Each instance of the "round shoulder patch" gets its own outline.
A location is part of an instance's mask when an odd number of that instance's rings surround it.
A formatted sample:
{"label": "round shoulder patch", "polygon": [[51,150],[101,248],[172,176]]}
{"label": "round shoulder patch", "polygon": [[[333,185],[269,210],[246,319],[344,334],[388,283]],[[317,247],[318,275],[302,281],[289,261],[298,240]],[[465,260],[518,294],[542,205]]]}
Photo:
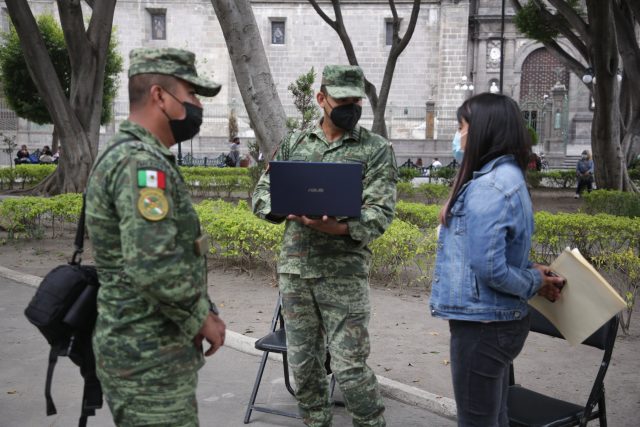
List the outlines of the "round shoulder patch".
{"label": "round shoulder patch", "polygon": [[163,190],[156,188],[141,188],[139,192],[139,196],[137,204],[137,207],[142,217],[150,221],[159,221],[163,219],[167,216],[169,209],[169,204]]}

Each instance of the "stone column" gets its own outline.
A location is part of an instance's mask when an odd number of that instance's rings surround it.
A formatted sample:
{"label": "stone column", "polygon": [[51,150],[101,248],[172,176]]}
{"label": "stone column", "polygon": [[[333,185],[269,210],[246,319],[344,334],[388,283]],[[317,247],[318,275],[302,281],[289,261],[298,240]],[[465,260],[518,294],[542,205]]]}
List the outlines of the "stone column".
{"label": "stone column", "polygon": [[549,119],[551,123],[551,128],[545,149],[545,152],[554,157],[565,157],[564,135],[563,122],[564,105],[567,92],[566,86],[558,81],[551,91],[552,93],[552,99],[551,116]]}
{"label": "stone column", "polygon": [[434,139],[435,121],[435,101],[426,101],[426,116],[425,139]]}

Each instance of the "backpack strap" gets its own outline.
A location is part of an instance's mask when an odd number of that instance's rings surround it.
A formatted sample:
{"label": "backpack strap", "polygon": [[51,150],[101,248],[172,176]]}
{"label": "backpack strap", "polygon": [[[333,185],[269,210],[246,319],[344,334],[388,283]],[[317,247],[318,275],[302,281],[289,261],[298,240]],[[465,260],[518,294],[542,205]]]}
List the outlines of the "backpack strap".
{"label": "backpack strap", "polygon": [[84,387],[83,392],[81,416],[79,420],[79,427],[86,427],[88,416],[94,416],[96,409],[102,408],[103,400],[103,396],[100,383],[96,375],[95,362],[95,358],[91,344],[91,335],[87,334],[82,337],[83,347],[88,351],[81,353],[81,374],[84,379]]}
{"label": "backpack strap", "polygon": [[52,346],[49,353],[49,358],[46,378],[45,389],[46,408],[46,412],[47,416],[53,415],[57,413],[57,411],[51,395],[51,386],[54,369],[57,362],[59,350],[58,348]]}

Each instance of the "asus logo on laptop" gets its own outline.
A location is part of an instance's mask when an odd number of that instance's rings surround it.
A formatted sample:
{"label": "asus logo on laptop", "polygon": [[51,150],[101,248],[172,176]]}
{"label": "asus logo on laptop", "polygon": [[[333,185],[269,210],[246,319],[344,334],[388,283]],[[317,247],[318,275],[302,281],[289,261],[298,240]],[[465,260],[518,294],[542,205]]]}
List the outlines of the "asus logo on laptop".
{"label": "asus logo on laptop", "polygon": [[307,191],[311,193],[322,193],[324,192],[324,188],[315,188],[311,187],[313,188],[308,188],[308,190]]}

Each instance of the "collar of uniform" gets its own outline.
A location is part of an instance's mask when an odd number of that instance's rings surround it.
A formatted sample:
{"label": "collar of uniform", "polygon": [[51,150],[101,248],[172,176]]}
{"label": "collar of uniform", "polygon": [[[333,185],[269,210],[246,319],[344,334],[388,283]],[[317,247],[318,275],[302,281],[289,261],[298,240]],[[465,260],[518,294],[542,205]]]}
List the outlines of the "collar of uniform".
{"label": "collar of uniform", "polygon": [[337,140],[330,143],[327,141],[326,136],[322,128],[322,118],[318,123],[313,129],[310,134],[319,139],[323,141],[328,145],[333,147],[341,145],[344,141],[352,140],[356,142],[360,142],[361,129],[359,125],[356,125],[353,129],[349,131],[345,131],[341,138]]}
{"label": "collar of uniform", "polygon": [[172,159],[175,159],[175,155],[164,145],[150,132],[145,128],[134,122],[126,120],[121,123],[119,130],[133,135],[137,139],[144,142],[154,146],[156,148],[165,156]]}

